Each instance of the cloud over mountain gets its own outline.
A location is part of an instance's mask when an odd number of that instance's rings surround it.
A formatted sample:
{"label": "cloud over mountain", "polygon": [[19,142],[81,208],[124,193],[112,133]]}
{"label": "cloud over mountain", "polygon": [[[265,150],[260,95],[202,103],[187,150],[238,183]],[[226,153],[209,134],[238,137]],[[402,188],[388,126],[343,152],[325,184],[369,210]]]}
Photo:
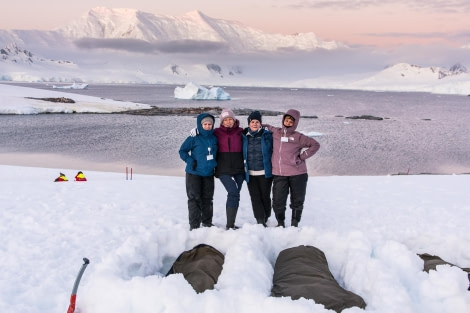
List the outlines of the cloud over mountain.
{"label": "cloud over mountain", "polygon": [[221,50],[228,49],[228,44],[223,43],[208,41],[184,40],[178,40],[162,42],[153,42],[151,43],[147,41],[139,39],[127,38],[123,39],[119,38],[107,38],[103,39],[97,38],[81,38],[74,41],[75,45],[79,48],[84,49],[110,49],[141,53],[209,53],[213,53]]}

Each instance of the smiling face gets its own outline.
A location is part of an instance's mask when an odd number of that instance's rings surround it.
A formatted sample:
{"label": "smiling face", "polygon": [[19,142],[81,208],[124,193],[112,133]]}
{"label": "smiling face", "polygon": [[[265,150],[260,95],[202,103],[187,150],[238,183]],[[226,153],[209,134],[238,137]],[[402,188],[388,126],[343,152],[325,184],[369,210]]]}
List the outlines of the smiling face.
{"label": "smiling face", "polygon": [[250,130],[254,132],[258,131],[261,127],[261,123],[258,120],[254,119],[250,121],[249,126]]}
{"label": "smiling face", "polygon": [[223,120],[222,125],[223,126],[227,128],[231,128],[233,127],[235,122],[233,118],[228,117]]}
{"label": "smiling face", "polygon": [[295,122],[294,118],[289,115],[286,115],[283,121],[284,126],[287,127],[291,127],[293,126]]}

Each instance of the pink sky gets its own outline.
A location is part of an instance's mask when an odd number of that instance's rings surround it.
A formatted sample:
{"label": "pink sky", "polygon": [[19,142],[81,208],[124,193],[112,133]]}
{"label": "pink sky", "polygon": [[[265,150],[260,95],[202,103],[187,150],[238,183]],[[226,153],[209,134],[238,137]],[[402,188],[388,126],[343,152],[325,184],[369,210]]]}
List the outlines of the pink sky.
{"label": "pink sky", "polygon": [[290,34],[300,32],[313,32],[323,39],[340,41],[350,45],[378,45],[383,46],[394,45],[435,43],[441,45],[461,46],[470,44],[470,0],[441,0],[437,1],[407,0],[400,1],[372,0],[365,1],[343,0],[330,1],[326,0],[315,1],[303,0],[239,0],[235,1],[209,0],[188,1],[184,0],[151,1],[145,0],[122,1],[118,0],[81,0],[77,1],[61,0],[22,0],[3,3],[0,13],[0,29],[35,29],[50,30],[63,25],[87,13],[91,8],[102,6],[113,8],[132,8],[152,13],[178,16],[190,11],[198,10],[213,18],[238,21],[248,26],[272,33]]}

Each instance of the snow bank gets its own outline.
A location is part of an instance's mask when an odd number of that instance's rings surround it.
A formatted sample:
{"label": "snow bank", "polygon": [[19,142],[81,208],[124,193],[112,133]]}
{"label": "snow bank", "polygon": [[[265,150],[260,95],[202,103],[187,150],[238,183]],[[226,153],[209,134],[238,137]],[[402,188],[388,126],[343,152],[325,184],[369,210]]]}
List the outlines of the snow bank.
{"label": "snow bank", "polygon": [[[117,101],[95,97],[56,91],[54,90],[46,90],[16,86],[5,84],[0,84],[0,114],[29,114],[52,113],[108,113],[124,111],[134,109],[143,109],[150,108],[150,105],[131,102]],[[53,102],[44,100],[46,98],[68,98],[73,99],[74,103]]]}

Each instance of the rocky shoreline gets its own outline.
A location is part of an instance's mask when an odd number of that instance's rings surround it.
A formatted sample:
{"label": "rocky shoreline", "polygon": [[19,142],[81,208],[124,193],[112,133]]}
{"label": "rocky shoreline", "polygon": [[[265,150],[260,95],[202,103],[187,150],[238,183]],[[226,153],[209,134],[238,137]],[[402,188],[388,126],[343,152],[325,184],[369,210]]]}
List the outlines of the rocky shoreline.
{"label": "rocky shoreline", "polygon": [[[133,115],[156,116],[196,116],[202,113],[209,113],[215,116],[219,116],[223,108],[217,106],[213,107],[209,106],[199,107],[185,107],[179,108],[159,107],[155,106],[148,109],[139,109],[114,112],[111,114],[126,114]],[[73,99],[63,97],[57,98],[41,98],[25,97],[27,98],[59,103],[76,103]],[[342,117],[348,119],[359,119],[380,121],[388,118],[372,116],[373,115],[350,116],[346,117],[337,115],[336,117]],[[245,108],[236,108],[232,109],[236,116],[248,116],[255,109]],[[264,116],[281,116],[285,112],[268,110],[257,110]],[[302,118],[310,118],[317,119],[319,116],[313,115],[306,116],[302,115]]]}
{"label": "rocky shoreline", "polygon": [[30,99],[46,101],[50,102],[59,103],[77,103],[72,99],[64,97],[59,97],[43,98],[29,97],[25,97],[26,99]]}
{"label": "rocky shoreline", "polygon": [[[209,107],[187,107],[179,108],[157,107],[153,107],[149,109],[141,109],[116,112],[113,114],[147,115],[145,116],[166,116],[170,115],[179,116],[195,116],[202,113],[209,113],[215,116],[219,116],[223,108],[218,106],[214,107]],[[232,109],[235,115],[245,116],[244,115],[248,116],[254,109],[243,108],[241,109]],[[284,114],[284,112],[267,110],[257,110],[264,116],[278,116]]]}
{"label": "rocky shoreline", "polygon": [[[172,115],[177,116],[195,116],[204,112],[209,113],[215,116],[219,116],[223,108],[216,106],[218,107],[191,107],[175,108],[153,107],[149,109],[141,109],[116,112],[113,114],[121,114],[140,115],[153,116],[157,115],[164,116]],[[343,117],[347,119],[356,119],[373,120],[380,121],[386,119],[386,118],[369,115],[362,115],[360,116],[349,116],[351,117],[337,116],[338,117]],[[238,108],[232,109],[235,115],[240,116],[248,116],[255,109],[243,108]],[[278,111],[264,110],[257,110],[264,116],[282,116],[285,112]],[[319,117],[315,115],[302,115],[301,118],[309,118],[316,119]]]}

